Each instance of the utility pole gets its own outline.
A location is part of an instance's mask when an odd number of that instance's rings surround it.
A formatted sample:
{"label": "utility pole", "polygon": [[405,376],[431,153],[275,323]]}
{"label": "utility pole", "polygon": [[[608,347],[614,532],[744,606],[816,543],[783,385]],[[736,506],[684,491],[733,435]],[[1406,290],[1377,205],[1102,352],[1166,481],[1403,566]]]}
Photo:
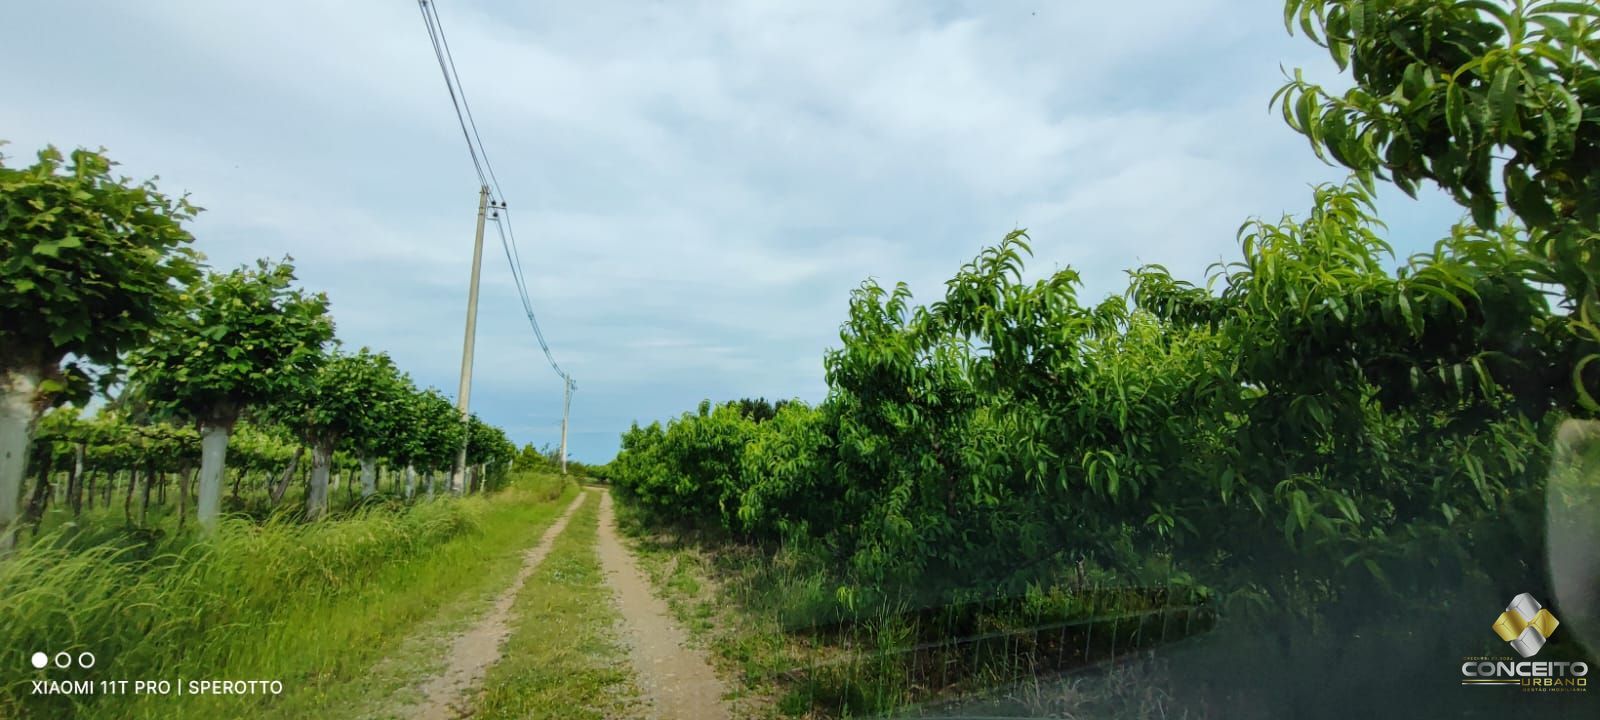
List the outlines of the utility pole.
{"label": "utility pole", "polygon": [[[479,287],[479,281],[486,215],[490,194],[488,185],[481,185],[473,254],[460,380],[458,391],[458,403],[464,429],[468,428],[470,415],[469,405]],[[466,459],[468,438],[464,435],[451,478],[451,492],[460,495],[465,485]]]}
{"label": "utility pole", "polygon": [[573,383],[570,377],[564,375],[564,393],[563,416],[561,428],[561,449],[560,453],[562,474],[567,475],[567,445],[568,423],[570,404],[570,397],[573,387]]}

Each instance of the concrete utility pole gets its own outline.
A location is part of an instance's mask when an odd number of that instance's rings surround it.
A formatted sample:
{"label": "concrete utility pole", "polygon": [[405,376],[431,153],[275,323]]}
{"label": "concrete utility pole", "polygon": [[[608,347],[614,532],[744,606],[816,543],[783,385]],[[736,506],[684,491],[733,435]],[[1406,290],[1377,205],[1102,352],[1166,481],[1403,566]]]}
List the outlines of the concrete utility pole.
{"label": "concrete utility pole", "polygon": [[[458,391],[458,403],[464,427],[468,426],[470,414],[469,405],[479,287],[479,281],[486,215],[490,194],[488,185],[481,185],[472,263],[460,380]],[[464,487],[468,438],[464,437],[450,481],[451,493],[460,494]]]}
{"label": "concrete utility pole", "polygon": [[567,445],[568,423],[570,404],[570,397],[573,387],[573,383],[570,377],[563,376],[564,384],[564,393],[563,416],[561,428],[561,449],[560,453],[562,474],[567,475]]}

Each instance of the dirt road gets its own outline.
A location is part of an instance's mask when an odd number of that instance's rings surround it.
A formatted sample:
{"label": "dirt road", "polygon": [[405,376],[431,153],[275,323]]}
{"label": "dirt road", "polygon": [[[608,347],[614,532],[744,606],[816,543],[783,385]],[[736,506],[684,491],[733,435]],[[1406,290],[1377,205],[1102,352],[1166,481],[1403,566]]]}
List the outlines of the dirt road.
{"label": "dirt road", "polygon": [[[585,502],[598,502],[598,526],[582,522],[571,529],[586,535],[595,527],[596,536],[569,539],[591,547],[615,609],[614,619],[616,636],[626,651],[637,698],[626,709],[614,708],[609,713],[632,715],[649,720],[727,720],[731,715],[723,698],[725,689],[703,652],[689,645],[687,636],[619,536],[611,496],[605,489],[584,489],[525,554],[517,576],[496,596],[491,606],[467,628],[450,637],[442,650],[448,662],[443,670],[429,676],[421,683],[422,701],[399,709],[398,716],[412,720],[452,720],[473,716],[486,677],[497,662],[518,658],[519,647],[505,644],[517,622],[531,622],[525,615],[519,620],[513,609],[529,578],[533,577]],[[621,650],[614,644],[612,666],[620,665]],[[543,618],[536,622],[559,622],[561,618]],[[570,697],[566,702],[587,703]],[[558,702],[546,709],[558,710]]]}
{"label": "dirt road", "polygon": [[647,702],[646,716],[654,720],[723,720],[730,717],[723,699],[724,686],[716,676],[704,654],[689,646],[687,635],[672,617],[666,603],[655,594],[649,581],[618,537],[610,494],[601,490],[597,550],[620,612],[624,638],[629,647],[638,686]]}
{"label": "dirt road", "polygon": [[511,607],[526,581],[548,554],[554,541],[565,529],[569,520],[589,496],[591,492],[580,492],[555,523],[551,525],[524,557],[523,565],[512,583],[498,596],[489,611],[472,626],[452,639],[448,656],[449,663],[445,671],[430,678],[423,687],[424,700],[409,716],[418,720],[450,720],[468,715],[474,691],[481,683],[489,668],[501,658],[501,643],[510,633],[509,621]]}

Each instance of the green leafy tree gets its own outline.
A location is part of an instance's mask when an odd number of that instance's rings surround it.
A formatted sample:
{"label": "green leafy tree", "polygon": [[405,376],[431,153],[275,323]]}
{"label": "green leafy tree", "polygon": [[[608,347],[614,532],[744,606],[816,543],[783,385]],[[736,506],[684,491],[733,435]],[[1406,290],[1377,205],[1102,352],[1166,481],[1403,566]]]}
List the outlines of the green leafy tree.
{"label": "green leafy tree", "polygon": [[1591,259],[1600,251],[1600,8],[1594,2],[1415,0],[1287,0],[1285,22],[1324,47],[1356,83],[1342,94],[1331,93],[1299,74],[1278,93],[1286,121],[1309,139],[1316,153],[1352,169],[1369,187],[1374,178],[1386,179],[1410,194],[1425,180],[1437,184],[1467,208],[1480,229],[1495,232],[1501,202],[1528,228],[1521,241],[1529,250],[1527,278],[1561,287],[1570,317],[1565,320],[1583,346],[1571,370],[1577,403],[1596,411],[1600,368],[1583,369],[1600,356],[1600,270]]}
{"label": "green leafy tree", "polygon": [[781,399],[770,403],[765,397],[752,399],[748,398],[742,398],[731,403],[738,408],[741,413],[758,423],[764,422],[771,419],[788,404],[793,401]]}
{"label": "green leafy tree", "polygon": [[410,379],[399,372],[386,355],[379,354],[375,373],[370,377],[366,393],[371,403],[365,424],[358,432],[350,436],[350,451],[358,457],[362,498],[376,494],[376,463],[379,456],[393,456],[397,444],[404,442],[411,389]]}
{"label": "green leafy tree", "polygon": [[468,422],[467,459],[469,466],[475,468],[475,481],[471,490],[480,491],[498,487],[516,453],[516,448],[501,429],[483,422],[475,415],[471,415]]}
{"label": "green leafy tree", "polygon": [[448,475],[451,471],[466,437],[466,428],[454,403],[436,389],[430,388],[418,395],[416,409],[419,448],[414,463],[424,474],[428,496],[432,497],[435,493],[437,477],[442,473]]}
{"label": "green leafy tree", "polygon": [[380,445],[380,453],[389,459],[396,472],[404,472],[405,497],[409,499],[415,495],[416,471],[418,464],[425,461],[427,450],[425,446],[426,434],[423,426],[426,396],[416,388],[408,376],[400,375],[401,386],[386,410],[385,423],[387,427]]}
{"label": "green leafy tree", "polygon": [[758,425],[738,402],[714,406],[707,400],[693,413],[685,413],[663,426],[656,422],[642,429],[635,424],[623,438],[623,449],[618,458],[619,491],[653,519],[688,526],[736,528],[733,518],[739,513],[736,504],[749,482],[741,472],[741,449],[748,444]]}
{"label": "green leafy tree", "polygon": [[179,285],[197,275],[197,256],[190,247],[193,238],[183,226],[199,210],[184,197],[170,199],[150,183],[112,176],[113,163],[101,153],[79,149],[66,156],[52,146],[39,152],[37,162],[28,167],[7,167],[0,156],[0,335],[0,551],[9,548],[18,510],[32,426],[42,408],[62,399],[84,400],[90,389],[89,366],[114,367],[120,354],[146,341],[159,319],[180,300]]}
{"label": "green leafy tree", "polygon": [[530,442],[517,450],[512,466],[518,471],[537,472],[546,472],[559,468],[559,459],[549,445],[541,449]]}
{"label": "green leafy tree", "polygon": [[89,424],[83,419],[78,407],[66,406],[47,411],[36,423],[31,450],[30,468],[37,468],[34,486],[26,507],[26,517],[29,524],[37,526],[55,490],[52,483],[59,472],[66,469],[68,476],[66,492],[71,503],[76,493],[82,466],[82,444],[88,436]]}
{"label": "green leafy tree", "polygon": [[147,401],[197,424],[203,449],[199,478],[198,518],[202,527],[213,528],[219,516],[227,450],[234,425],[246,410],[293,394],[312,378],[335,331],[326,296],[294,288],[294,267],[287,262],[276,263],[260,260],[253,266],[209,275],[189,287],[185,305],[162,325],[150,344],[135,352],[133,382]]}
{"label": "green leafy tree", "polygon": [[468,493],[476,492],[481,488],[482,478],[481,465],[489,455],[495,442],[491,428],[474,414],[468,416],[466,426],[466,442],[465,451],[466,475],[463,492]]}
{"label": "green leafy tree", "polygon": [[363,348],[354,354],[335,351],[326,359],[288,407],[285,424],[299,428],[312,451],[310,487],[307,494],[306,518],[312,520],[321,518],[327,512],[329,477],[335,454],[342,440],[363,443],[381,431],[383,405],[388,399],[396,372],[388,355]]}
{"label": "green leafy tree", "polygon": [[229,436],[229,465],[236,473],[231,495],[234,506],[242,508],[241,485],[254,473],[260,480],[262,489],[270,491],[270,479],[291,463],[296,454],[297,445],[284,427],[274,423],[265,425],[241,419]]}
{"label": "green leafy tree", "polygon": [[[904,284],[889,291],[870,281],[853,294],[840,348],[825,357],[830,393],[822,408],[789,407],[758,424],[735,402],[627,433],[611,471],[621,494],[654,519],[776,536],[801,531],[833,551],[837,568],[869,591],[939,597],[979,587],[1013,592],[1058,575],[1063,558],[1083,557],[1136,575],[1151,553],[1174,559],[1233,599],[1305,614],[1391,575],[1415,557],[1450,557],[1463,574],[1489,578],[1538,549],[1527,511],[1540,490],[1537,435],[1559,387],[1560,343],[1549,337],[1548,307],[1519,274],[1527,255],[1512,231],[1489,234],[1465,227],[1394,272],[1363,187],[1322,186],[1307,219],[1248,223],[1240,237],[1242,261],[1216,269],[1211,290],[1187,285],[1154,266],[1135,271],[1129,297],[1082,305],[1070,268],[1033,283],[1020,281],[1027,244],[1019,232],[960,270],[937,303],[915,307]],[[1302,594],[1307,577],[1318,578],[1322,594]]]}

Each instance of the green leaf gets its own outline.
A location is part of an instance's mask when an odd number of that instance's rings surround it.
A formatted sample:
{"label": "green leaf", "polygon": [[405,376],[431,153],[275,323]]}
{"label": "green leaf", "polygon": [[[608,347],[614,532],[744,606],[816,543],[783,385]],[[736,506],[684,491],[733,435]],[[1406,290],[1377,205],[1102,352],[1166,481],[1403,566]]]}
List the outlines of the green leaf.
{"label": "green leaf", "polygon": [[1447,127],[1458,143],[1465,145],[1472,145],[1472,131],[1464,107],[1465,103],[1463,90],[1458,82],[1450,82],[1447,87],[1445,112]]}
{"label": "green leaf", "polygon": [[1508,63],[1496,72],[1490,86],[1488,97],[1488,102],[1494,113],[1495,124],[1508,134],[1520,133],[1520,123],[1518,118],[1517,95],[1512,82],[1517,73],[1516,67]]}
{"label": "green leaf", "polygon": [[1600,405],[1589,391],[1583,379],[1583,372],[1588,364],[1600,358],[1600,354],[1588,354],[1578,361],[1574,367],[1571,375],[1573,386],[1580,404],[1586,409],[1592,411],[1600,411]]}
{"label": "green leaf", "polygon": [[1533,227],[1553,223],[1557,217],[1542,189],[1527,175],[1526,167],[1518,163],[1507,163],[1503,173],[1507,195],[1507,202],[1511,209],[1527,223]]}
{"label": "green leaf", "polygon": [[1389,581],[1386,575],[1376,561],[1370,558],[1368,558],[1363,561],[1364,566],[1372,575],[1376,579],[1385,586],[1389,586]]}

